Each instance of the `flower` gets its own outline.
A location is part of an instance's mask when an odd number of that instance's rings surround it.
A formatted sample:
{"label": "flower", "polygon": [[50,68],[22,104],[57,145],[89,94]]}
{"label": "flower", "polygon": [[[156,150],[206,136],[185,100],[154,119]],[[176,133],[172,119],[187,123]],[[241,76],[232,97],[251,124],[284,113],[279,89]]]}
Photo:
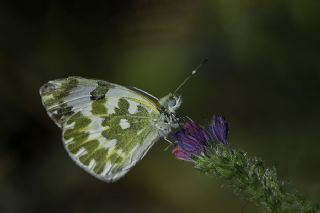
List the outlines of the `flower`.
{"label": "flower", "polygon": [[211,139],[224,144],[227,144],[227,138],[229,129],[229,125],[228,124],[223,116],[215,116],[213,119],[212,123],[209,125],[209,129],[208,130],[211,137]]}
{"label": "flower", "polygon": [[205,129],[204,129],[199,125],[194,122],[189,122],[185,124],[184,129],[186,130],[186,134],[200,142],[201,144],[206,145],[210,139],[210,137],[207,133]]}
{"label": "flower", "polygon": [[178,146],[182,148],[184,150],[189,153],[196,154],[198,154],[202,152],[210,137],[209,136],[204,129],[197,124],[193,122],[189,122],[185,124],[183,129],[175,133],[173,136],[178,142]]}
{"label": "flower", "polygon": [[193,160],[192,159],[189,153],[184,150],[179,146],[175,146],[173,150],[172,149],[172,153],[175,157],[176,158],[180,160],[189,161]]}
{"label": "flower", "polygon": [[206,149],[211,141],[215,141],[223,144],[227,144],[228,124],[223,116],[215,116],[211,124],[209,125],[208,130],[205,129],[196,123],[194,122],[187,122],[182,129],[173,134],[173,136],[177,142],[173,150],[172,149],[172,154],[178,159],[187,161],[191,161],[193,156],[200,155],[201,153],[205,153]]}
{"label": "flower", "polygon": [[174,156],[178,159],[187,161],[191,160],[192,155],[197,155],[204,151],[205,147],[210,139],[210,135],[206,132],[207,131],[194,122],[189,122],[184,125],[184,128],[176,132],[173,136],[176,139],[177,143],[172,152]]}

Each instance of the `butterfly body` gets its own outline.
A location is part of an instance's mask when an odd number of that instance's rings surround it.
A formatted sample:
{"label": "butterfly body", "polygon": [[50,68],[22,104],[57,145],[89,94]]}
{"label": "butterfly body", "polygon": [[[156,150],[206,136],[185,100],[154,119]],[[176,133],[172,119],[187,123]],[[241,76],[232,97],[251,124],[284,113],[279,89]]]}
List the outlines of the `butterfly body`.
{"label": "butterfly body", "polygon": [[181,98],[174,94],[170,94],[158,100],[158,99],[139,89],[126,87],[100,80],[95,80],[78,77],[68,77],[68,78],[51,81],[41,87],[40,92],[42,102],[52,120],[62,129],[62,137],[63,143],[70,157],[82,168],[99,179],[110,182],[118,179],[127,173],[147,152],[158,139],[166,136],[171,132],[172,128],[178,127],[178,120],[175,115],[175,111],[180,107],[181,102]]}

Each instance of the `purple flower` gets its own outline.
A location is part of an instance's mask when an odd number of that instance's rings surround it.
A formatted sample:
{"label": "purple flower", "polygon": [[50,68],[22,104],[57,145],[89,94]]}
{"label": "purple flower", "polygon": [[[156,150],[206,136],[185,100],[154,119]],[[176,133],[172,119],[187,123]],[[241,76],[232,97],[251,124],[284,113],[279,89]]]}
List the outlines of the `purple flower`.
{"label": "purple flower", "polygon": [[203,152],[210,139],[210,137],[206,131],[206,130],[197,124],[193,122],[189,122],[184,125],[184,128],[174,134],[173,137],[177,140],[177,144],[173,150],[173,155],[177,158],[181,160],[191,160],[192,155],[197,155]]}
{"label": "purple flower", "polygon": [[174,156],[178,159],[187,161],[191,161],[192,157],[206,152],[206,149],[209,144],[209,141],[213,140],[220,143],[227,144],[228,124],[225,120],[223,116],[216,116],[213,120],[207,131],[199,125],[194,122],[187,122],[182,129],[176,132],[173,136],[176,139],[177,143],[172,152]]}
{"label": "purple flower", "polygon": [[198,141],[202,144],[204,145],[208,145],[207,144],[210,139],[210,137],[207,133],[205,129],[204,129],[199,125],[194,122],[189,122],[185,124],[184,128],[186,132],[186,134]]}
{"label": "purple flower", "polygon": [[224,144],[227,144],[227,138],[229,129],[229,125],[228,124],[223,116],[215,116],[213,119],[212,123],[209,125],[209,129],[208,130],[211,137],[211,139]]}
{"label": "purple flower", "polygon": [[180,160],[189,161],[191,161],[192,160],[190,154],[184,150],[179,146],[177,144],[177,147],[176,145],[172,151],[172,153],[175,157],[176,158]]}

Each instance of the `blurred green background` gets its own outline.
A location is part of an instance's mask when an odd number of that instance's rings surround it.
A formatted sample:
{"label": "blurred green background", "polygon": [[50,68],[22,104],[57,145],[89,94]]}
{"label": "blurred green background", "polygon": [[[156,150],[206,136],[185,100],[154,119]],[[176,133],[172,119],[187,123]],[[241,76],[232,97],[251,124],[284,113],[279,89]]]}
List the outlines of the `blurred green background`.
{"label": "blurred green background", "polygon": [[258,212],[259,208],[236,195],[218,179],[200,174],[187,163],[173,159],[170,151],[163,151],[168,144],[160,140],[139,164],[120,181],[110,184],[98,180],[83,171],[70,160],[61,143],[61,132],[49,118],[41,104],[38,90],[41,85],[49,80],[75,75],[91,78],[99,78],[119,84],[135,86],[161,98],[177,86],[204,57],[209,58],[209,63],[181,90],[184,102],[179,114],[188,115],[199,123],[207,124],[213,114],[224,114],[231,123],[230,142],[234,147],[243,149],[251,155],[260,156],[270,166],[275,164],[281,177],[295,185],[304,195],[316,201],[320,200],[320,123],[320,94],[320,0],[265,0],[261,1],[211,0],[203,1],[181,0],[85,1],[30,1],[1,1],[0,10],[0,212],[78,212],[185,212]]}

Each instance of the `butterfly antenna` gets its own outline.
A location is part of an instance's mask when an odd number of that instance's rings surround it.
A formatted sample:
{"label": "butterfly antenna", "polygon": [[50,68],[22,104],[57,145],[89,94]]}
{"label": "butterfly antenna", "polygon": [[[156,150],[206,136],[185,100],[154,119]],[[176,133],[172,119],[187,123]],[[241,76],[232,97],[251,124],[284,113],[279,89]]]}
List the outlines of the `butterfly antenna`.
{"label": "butterfly antenna", "polygon": [[202,66],[203,65],[207,62],[208,62],[208,60],[206,57],[193,71],[189,74],[190,75],[186,77],[182,83],[178,86],[174,92],[175,93],[184,85],[185,85],[188,80],[194,75],[197,73],[197,72]]}

